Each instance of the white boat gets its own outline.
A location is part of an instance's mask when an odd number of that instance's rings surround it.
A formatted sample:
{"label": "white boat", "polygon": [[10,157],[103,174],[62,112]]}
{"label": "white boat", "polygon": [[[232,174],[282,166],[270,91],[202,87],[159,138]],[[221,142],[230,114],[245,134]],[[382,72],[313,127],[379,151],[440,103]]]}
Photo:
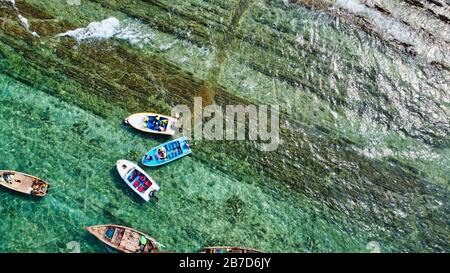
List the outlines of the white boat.
{"label": "white boat", "polygon": [[132,115],[125,119],[125,123],[130,125],[136,129],[145,132],[165,135],[169,135],[171,136],[175,134],[177,127],[176,129],[177,118],[172,117],[153,113],[137,113]]}
{"label": "white boat", "polygon": [[128,186],[146,201],[149,201],[150,199],[160,188],[148,174],[147,174],[136,164],[127,160],[118,160],[116,166],[117,164],[117,169],[122,179],[126,182]]}

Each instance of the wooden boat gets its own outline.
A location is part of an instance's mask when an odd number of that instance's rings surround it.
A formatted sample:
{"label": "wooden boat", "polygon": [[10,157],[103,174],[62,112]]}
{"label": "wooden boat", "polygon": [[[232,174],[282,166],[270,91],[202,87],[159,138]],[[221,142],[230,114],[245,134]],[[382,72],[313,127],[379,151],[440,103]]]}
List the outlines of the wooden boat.
{"label": "wooden boat", "polygon": [[12,171],[6,171],[0,170],[0,184],[7,188],[23,193],[35,196],[45,196],[47,193],[49,188],[49,184],[41,179],[30,175],[18,172]]}
{"label": "wooden boat", "polygon": [[100,225],[85,227],[83,228],[92,234],[105,244],[121,252],[126,253],[148,253],[157,252],[160,244],[153,238],[141,232],[131,228],[123,226],[111,224],[106,225]]}
{"label": "wooden boat", "polygon": [[146,201],[149,201],[150,199],[160,188],[149,175],[144,172],[141,168],[132,162],[125,160],[118,160],[116,166],[117,164],[117,169],[119,173],[122,178],[127,184],[134,191]]}
{"label": "wooden boat", "polygon": [[202,250],[201,253],[262,253],[262,251],[256,249],[240,247],[219,246],[213,246],[215,247],[207,247]]}
{"label": "wooden boat", "polygon": [[187,155],[191,153],[191,149],[190,149],[188,141],[186,137],[180,137],[180,138],[167,142],[156,147],[151,150],[144,156],[142,160],[142,164],[148,166],[157,166],[165,164],[173,161]]}
{"label": "wooden boat", "polygon": [[132,115],[125,119],[125,123],[130,125],[136,129],[145,132],[158,134],[169,135],[171,136],[174,135],[176,128],[177,118],[167,116],[153,113],[137,113]]}

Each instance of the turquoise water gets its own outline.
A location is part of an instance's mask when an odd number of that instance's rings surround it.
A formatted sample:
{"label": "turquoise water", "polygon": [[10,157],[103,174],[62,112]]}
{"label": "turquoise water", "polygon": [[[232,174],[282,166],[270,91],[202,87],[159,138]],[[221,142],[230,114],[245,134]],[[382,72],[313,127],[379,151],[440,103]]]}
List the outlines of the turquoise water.
{"label": "turquoise water", "polygon": [[[143,203],[116,174],[114,161],[124,158],[138,161],[147,149],[159,143],[145,135],[141,135],[122,125],[120,115],[107,121],[22,84],[4,76],[0,76],[1,84],[5,87],[1,92],[2,116],[1,169],[15,169],[30,173],[38,173],[52,184],[51,192],[45,198],[38,200],[1,190],[1,210],[4,220],[0,224],[0,230],[13,230],[14,232],[2,234],[1,251],[30,252],[67,252],[72,250],[65,245],[73,241],[80,242],[82,252],[106,250],[82,230],[82,226],[103,223],[118,223],[144,230],[156,238],[170,250],[189,252],[199,250],[202,246],[218,244],[241,245],[274,251],[308,251],[309,234],[315,234],[314,245],[316,251],[347,251],[357,248],[364,250],[365,236],[358,238],[345,236],[336,231],[337,226],[333,226],[320,219],[315,219],[301,208],[302,200],[288,199],[278,200],[278,196],[256,186],[243,184],[197,161],[194,148],[194,155],[172,163],[162,168],[148,171],[163,189],[159,194],[160,202]],[[331,244],[331,238],[339,239],[341,245]]]}
{"label": "turquoise water", "polygon": [[[449,202],[450,160],[448,70],[445,57],[438,66],[426,58],[417,44],[417,56],[410,55],[386,38],[366,33],[347,15],[301,3],[287,4],[283,1],[137,1],[135,5],[124,1],[82,1],[80,6],[68,6],[66,1],[27,1],[16,1],[16,9],[6,1],[0,1],[0,169],[18,170],[41,177],[51,183],[51,191],[45,198],[36,199],[0,189],[0,252],[72,252],[78,243],[82,252],[104,252],[111,251],[82,229],[83,226],[110,223],[126,225],[147,233],[162,243],[167,251],[195,252],[206,246],[229,245],[253,247],[268,252],[370,252],[375,244],[383,252],[436,252],[449,250]],[[252,142],[193,141],[193,154],[159,168],[145,168],[161,187],[158,202],[143,203],[116,174],[115,163],[118,159],[140,160],[147,150],[169,139],[140,133],[122,124],[123,118],[135,112],[152,111],[169,114],[171,107],[179,103],[191,105],[194,96],[213,98],[217,104],[278,104],[281,110],[281,145],[277,151],[266,153],[258,151]],[[59,34],[112,17],[117,18],[121,26],[115,35],[101,38],[55,37]],[[18,14],[28,18],[29,31],[20,24]],[[444,35],[436,38],[436,45],[448,38]],[[366,25],[376,33],[381,26]],[[32,36],[31,31],[36,31],[40,37]],[[435,33],[428,25],[425,30]]]}

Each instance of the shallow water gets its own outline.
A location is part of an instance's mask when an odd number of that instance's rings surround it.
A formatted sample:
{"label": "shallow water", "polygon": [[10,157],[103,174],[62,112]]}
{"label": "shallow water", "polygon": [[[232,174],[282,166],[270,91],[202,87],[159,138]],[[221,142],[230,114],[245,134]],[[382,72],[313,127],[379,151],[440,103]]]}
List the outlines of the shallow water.
{"label": "shallow water", "polygon": [[159,194],[160,202],[146,204],[141,202],[116,174],[114,162],[122,157],[137,160],[146,152],[146,147],[154,146],[157,142],[120,125],[120,117],[113,122],[105,121],[76,107],[71,106],[41,92],[18,83],[1,75],[2,91],[2,140],[1,144],[2,168],[15,169],[30,173],[39,173],[52,184],[50,194],[41,200],[33,199],[5,191],[1,192],[1,209],[7,220],[1,222],[1,229],[14,231],[2,234],[2,251],[67,251],[66,244],[72,241],[80,242],[82,251],[102,250],[81,227],[87,225],[112,222],[131,226],[148,232],[166,246],[168,250],[193,251],[210,244],[226,244],[247,245],[273,251],[307,251],[300,243],[309,239],[304,232],[322,233],[324,247],[316,249],[323,251],[332,250],[334,246],[326,246],[326,237],[331,236],[343,237],[338,240],[349,243],[342,250],[358,247],[354,239],[346,238],[335,231],[333,227],[325,223],[311,226],[312,216],[297,208],[302,201],[286,199],[279,203],[276,195],[252,185],[243,184],[197,161],[195,155],[172,163],[170,167],[160,168],[150,172],[152,176],[163,189]]}
{"label": "shallow water", "polygon": [[[404,51],[395,40],[398,36],[376,36],[381,27],[365,23],[374,33],[366,33],[359,22],[353,21],[351,14],[385,16],[378,10],[352,10],[354,1],[310,5],[312,1],[232,1],[159,1],[130,4],[126,1],[81,1],[81,5],[67,5],[66,1],[16,1],[15,8],[7,1],[0,1],[0,122],[0,169],[13,169],[36,175],[51,182],[51,194],[40,200],[1,190],[0,252],[71,252],[75,241],[83,252],[110,251],[83,230],[82,226],[106,223],[124,224],[146,232],[166,246],[165,251],[193,252],[210,245],[239,245],[257,248],[267,252],[369,252],[375,242],[383,252],[416,251],[449,251],[448,199],[450,174],[449,131],[450,106],[448,65],[441,55],[425,56],[419,43]],[[282,144],[276,152],[262,153],[251,142],[194,141],[193,155],[156,169],[146,169],[161,187],[159,202],[142,203],[115,173],[115,161],[122,158],[138,161],[145,152],[166,139],[142,134],[122,125],[121,120],[131,113],[149,110],[169,114],[171,106],[181,103],[190,105],[198,94],[219,104],[280,104]],[[434,47],[448,50],[446,30],[439,37],[435,29],[423,23],[423,17],[408,15],[411,6],[390,13],[435,34]],[[21,24],[19,14],[28,20],[28,29]],[[67,37],[57,36],[78,29]],[[415,46],[417,54],[410,53]]]}

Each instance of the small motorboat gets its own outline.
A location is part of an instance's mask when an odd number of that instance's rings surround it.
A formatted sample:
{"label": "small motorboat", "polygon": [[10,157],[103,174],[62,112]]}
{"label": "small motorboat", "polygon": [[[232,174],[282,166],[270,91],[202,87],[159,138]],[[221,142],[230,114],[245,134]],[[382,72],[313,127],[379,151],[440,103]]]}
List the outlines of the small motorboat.
{"label": "small motorboat", "polygon": [[144,172],[141,168],[132,162],[125,160],[118,160],[116,166],[117,164],[117,169],[119,173],[122,178],[128,185],[134,191],[146,201],[149,201],[160,188],[149,175]]}
{"label": "small motorboat", "polygon": [[202,250],[201,253],[262,253],[262,251],[256,249],[240,247],[217,246],[216,246],[214,247],[207,247]]}
{"label": "small motorboat", "polygon": [[147,253],[158,252],[158,248],[160,244],[153,238],[141,232],[128,227],[117,225],[111,224],[106,225],[100,225],[85,227],[83,228],[92,234],[105,244],[121,252],[126,253]]}
{"label": "small motorboat", "polygon": [[142,164],[149,166],[157,166],[165,164],[187,155],[191,153],[191,150],[188,141],[186,137],[180,137],[180,138],[167,142],[156,147],[151,150],[144,156],[142,160]]}
{"label": "small motorboat", "polygon": [[4,171],[0,170],[0,185],[15,191],[27,194],[34,196],[41,196],[39,197],[45,196],[48,192],[49,188],[49,184],[41,179],[30,175],[18,172],[12,171]]}
{"label": "small motorboat", "polygon": [[125,123],[130,125],[136,129],[145,132],[158,134],[169,135],[171,136],[175,134],[176,128],[177,118],[167,116],[153,113],[137,113],[132,115],[125,119]]}

